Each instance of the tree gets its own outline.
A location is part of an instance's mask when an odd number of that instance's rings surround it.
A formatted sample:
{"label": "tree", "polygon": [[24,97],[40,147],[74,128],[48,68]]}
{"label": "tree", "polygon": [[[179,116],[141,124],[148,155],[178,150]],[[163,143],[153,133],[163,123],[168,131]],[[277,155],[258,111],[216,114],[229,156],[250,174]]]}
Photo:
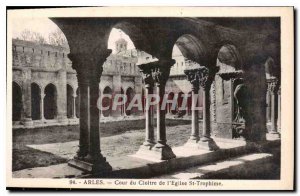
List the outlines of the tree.
{"label": "tree", "polygon": [[24,40],[26,41],[30,41],[42,44],[46,44],[47,42],[46,40],[40,33],[31,31],[27,29],[26,29],[22,31],[19,38],[18,39]]}
{"label": "tree", "polygon": [[57,29],[49,34],[48,40],[49,44],[59,46],[67,47],[68,45],[67,41],[64,35],[61,30],[57,28]]}

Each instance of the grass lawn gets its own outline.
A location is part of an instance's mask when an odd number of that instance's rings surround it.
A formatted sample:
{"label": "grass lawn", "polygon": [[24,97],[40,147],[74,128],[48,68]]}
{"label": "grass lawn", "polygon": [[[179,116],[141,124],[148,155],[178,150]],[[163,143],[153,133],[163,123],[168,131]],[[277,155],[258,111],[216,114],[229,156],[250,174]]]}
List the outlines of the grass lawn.
{"label": "grass lawn", "polygon": [[[22,129],[13,130],[13,171],[29,168],[45,166],[67,162],[67,160],[49,153],[40,151],[26,146],[32,144],[36,144],[59,143],[73,141],[79,139],[79,125],[75,126],[61,126],[31,129],[26,130]],[[104,156],[111,157],[117,157],[122,156],[136,152],[144,140],[145,131],[144,130],[145,124],[144,120],[136,120],[132,121],[110,122],[101,124],[100,128],[101,140],[101,149]],[[190,122],[182,120],[166,120],[167,130],[167,138],[169,146],[178,146],[184,144],[187,140],[190,134]]]}

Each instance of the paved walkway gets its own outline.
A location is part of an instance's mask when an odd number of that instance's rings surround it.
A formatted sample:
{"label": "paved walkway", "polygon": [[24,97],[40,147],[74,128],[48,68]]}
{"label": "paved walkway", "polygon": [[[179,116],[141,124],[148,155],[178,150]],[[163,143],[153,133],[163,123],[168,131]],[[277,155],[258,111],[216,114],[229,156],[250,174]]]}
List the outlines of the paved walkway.
{"label": "paved walkway", "polygon": [[[246,141],[215,138],[215,141],[221,149],[214,152],[198,149],[191,150],[191,148],[186,146],[174,147],[173,150],[176,155],[176,158],[168,161],[159,160],[155,160],[148,157],[138,156],[134,154],[129,156],[113,158],[107,158],[108,162],[112,165],[115,177],[122,174],[127,173],[124,177],[129,177],[141,175],[153,175],[154,170],[156,175],[162,174],[168,172],[168,168],[180,168],[188,166],[208,164],[219,160],[217,159],[227,159],[233,156],[237,156],[246,153],[246,151],[253,147],[246,145]],[[53,165],[48,167],[40,167],[22,170],[13,172],[13,177],[40,178],[55,178],[78,177],[83,174],[82,172],[69,166],[66,164],[61,164],[57,165]],[[78,141],[71,142],[37,145],[29,145],[29,147],[54,154],[67,159],[71,159],[77,150],[78,146]],[[238,160],[226,162],[220,165],[213,165],[216,169],[242,163]],[[266,144],[278,143],[279,140],[271,135],[268,135],[268,141]],[[270,155],[264,154],[255,156],[264,158],[264,156],[268,157]],[[176,176],[182,176],[182,174],[173,174]],[[247,157],[243,158],[247,160]],[[125,176],[127,175],[133,175],[131,176]]]}

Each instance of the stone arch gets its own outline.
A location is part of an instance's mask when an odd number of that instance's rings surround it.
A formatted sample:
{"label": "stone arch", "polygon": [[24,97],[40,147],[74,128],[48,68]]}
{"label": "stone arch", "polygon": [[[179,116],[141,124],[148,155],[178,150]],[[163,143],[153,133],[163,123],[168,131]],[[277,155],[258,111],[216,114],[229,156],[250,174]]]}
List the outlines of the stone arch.
{"label": "stone arch", "polygon": [[132,100],[135,94],[135,92],[133,88],[129,87],[128,87],[125,92],[126,92],[127,99],[126,104],[126,111],[125,111],[127,116],[128,116],[132,115],[135,111],[135,108],[131,108],[129,111],[128,108],[127,108],[129,104]]}
{"label": "stone arch", "polygon": [[17,82],[13,81],[12,88],[12,117],[13,121],[20,121],[22,116],[23,105],[22,96],[22,89],[20,85]]}
{"label": "stone arch", "polygon": [[205,67],[205,63],[207,60],[205,59],[207,53],[206,48],[202,41],[195,36],[191,34],[183,34],[179,36],[178,36],[174,44],[175,45],[178,47],[182,54],[185,58],[195,62],[201,65],[202,63]]}
{"label": "stone arch", "polygon": [[74,92],[73,87],[69,84],[67,84],[67,118],[71,118],[73,117],[74,107],[73,109],[73,104],[74,98],[73,100]]}
{"label": "stone arch", "polygon": [[133,43],[136,49],[147,52],[149,53],[151,49],[150,44],[147,37],[143,31],[139,26],[140,26],[137,21],[136,23],[133,21],[129,21],[125,19],[126,20],[118,21],[112,24],[106,33],[105,38],[106,36],[107,43],[111,32],[113,28],[122,30],[125,33],[129,36]]}
{"label": "stone arch", "polygon": [[32,116],[32,120],[37,120],[41,119],[41,106],[40,108],[41,100],[41,92],[42,92],[40,87],[37,83],[33,82],[35,83],[31,83],[31,108]]}
{"label": "stone arch", "polygon": [[57,115],[57,90],[56,86],[52,83],[50,83],[45,87],[44,92],[45,95],[44,100],[44,115],[45,119],[55,119]]}
{"label": "stone arch", "polygon": [[[106,117],[111,116],[111,112],[113,111],[111,111],[112,107],[111,109],[112,105],[111,106],[112,102],[112,99],[111,99],[107,97],[103,97],[102,100],[102,107],[109,107],[109,109],[107,110],[103,110],[102,113],[104,117]],[[108,94],[112,95],[113,93],[112,89],[108,86],[106,86],[103,90],[102,96],[103,95]]]}
{"label": "stone arch", "polygon": [[275,63],[272,57],[269,57],[266,61],[264,65],[265,67],[266,78],[269,79],[270,77],[274,77],[275,75],[275,68],[276,70],[275,65]]}
{"label": "stone arch", "polygon": [[222,72],[232,71],[229,69],[235,70],[239,70],[241,69],[242,59],[241,61],[241,56],[236,46],[234,45],[230,42],[226,42],[220,46],[217,50],[218,50],[216,62],[217,62],[217,60],[221,63],[220,67],[220,71]]}

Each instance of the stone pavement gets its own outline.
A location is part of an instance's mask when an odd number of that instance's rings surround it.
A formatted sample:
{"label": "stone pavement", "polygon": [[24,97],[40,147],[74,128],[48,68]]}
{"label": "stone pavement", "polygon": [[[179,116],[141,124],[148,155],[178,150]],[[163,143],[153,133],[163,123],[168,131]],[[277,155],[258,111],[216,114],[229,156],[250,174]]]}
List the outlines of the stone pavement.
{"label": "stone pavement", "polygon": [[[273,155],[270,153],[253,153],[222,161],[216,162],[202,166],[193,167],[188,169],[164,175],[154,177],[154,178],[165,179],[211,179],[216,177],[214,176],[223,176],[226,180],[227,173],[231,173],[231,176],[235,176],[235,179],[239,179],[243,173],[248,173],[248,176],[253,176],[253,172],[271,172],[266,170],[271,168],[261,166],[265,165],[272,161]],[[255,165],[256,171],[253,170],[253,168],[248,168],[249,164]]]}
{"label": "stone pavement", "polygon": [[[190,168],[199,165],[203,165],[228,159],[247,154],[258,152],[266,148],[271,148],[275,146],[280,146],[280,139],[279,139],[269,134],[267,135],[268,141],[258,145],[240,140],[234,140],[215,138],[215,141],[220,148],[218,151],[211,151],[196,149],[192,150],[186,146],[174,147],[172,151],[176,154],[176,158],[169,160],[154,160],[148,157],[144,157],[133,155],[115,158],[106,158],[113,168],[113,172],[107,177],[118,178],[147,178],[155,176],[159,176],[179,170]],[[13,177],[22,178],[60,178],[83,177],[91,177],[74,168],[70,167],[66,164],[61,164],[57,165],[53,165],[48,167],[40,167],[22,170],[13,172]],[[49,152],[56,155],[69,159],[73,157],[77,149],[78,141],[73,142],[59,143],[54,144],[30,145],[30,147],[43,151]],[[210,167],[220,168],[241,163],[240,160],[226,162],[220,165]],[[268,154],[261,154],[256,156],[264,158],[264,156],[268,157]]]}

